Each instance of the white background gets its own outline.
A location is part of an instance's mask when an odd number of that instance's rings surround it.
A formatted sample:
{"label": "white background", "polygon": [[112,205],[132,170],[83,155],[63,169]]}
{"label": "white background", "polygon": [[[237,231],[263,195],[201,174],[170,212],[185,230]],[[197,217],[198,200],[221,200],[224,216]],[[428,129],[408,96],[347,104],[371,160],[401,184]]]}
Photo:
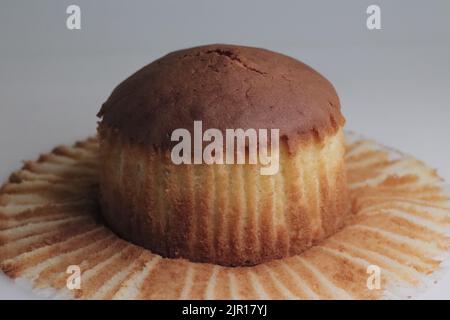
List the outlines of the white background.
{"label": "white background", "polygon": [[[22,160],[36,158],[38,154],[49,150],[57,144],[69,143],[95,133],[96,113],[115,85],[137,69],[172,50],[208,43],[232,43],[263,47],[293,56],[309,64],[330,79],[338,91],[347,121],[347,127],[383,143],[414,155],[438,170],[440,175],[450,182],[450,28],[449,23],[450,1],[229,1],[71,1],[43,0],[39,1],[1,0],[0,10],[0,177],[3,182],[12,171],[20,168]],[[18,288],[0,274],[0,298],[32,298],[32,294]],[[380,5],[382,12],[382,30],[370,31],[366,28],[366,8],[373,3]],[[66,30],[66,9],[69,4],[78,4],[82,11],[82,29],[77,31]],[[450,299],[450,274],[423,297]]]}

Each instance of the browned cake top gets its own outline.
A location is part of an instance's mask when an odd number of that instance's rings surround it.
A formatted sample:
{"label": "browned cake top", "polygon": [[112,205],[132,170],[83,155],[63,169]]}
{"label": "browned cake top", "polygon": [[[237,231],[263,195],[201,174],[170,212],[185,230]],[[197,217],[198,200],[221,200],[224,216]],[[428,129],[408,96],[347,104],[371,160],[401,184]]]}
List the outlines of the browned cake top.
{"label": "browned cake top", "polygon": [[231,45],[216,44],[186,49],[170,53],[142,68],[116,87],[97,115],[103,117],[102,124],[116,129],[133,142],[158,147],[167,147],[172,145],[170,138],[172,131],[178,128],[185,128],[192,132],[194,120],[202,120],[204,131],[208,128],[216,128],[220,130],[242,128],[267,129],[280,128],[280,136],[290,142],[306,134],[323,135],[344,124],[344,119],[340,111],[340,103],[335,90],[331,83],[316,71],[299,61],[290,57],[263,49]]}

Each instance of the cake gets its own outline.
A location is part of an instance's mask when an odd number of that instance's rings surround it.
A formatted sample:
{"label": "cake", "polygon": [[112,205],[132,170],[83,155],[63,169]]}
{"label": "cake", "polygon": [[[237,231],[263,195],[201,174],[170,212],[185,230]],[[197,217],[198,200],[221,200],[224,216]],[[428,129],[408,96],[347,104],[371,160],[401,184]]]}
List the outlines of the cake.
{"label": "cake", "polygon": [[[139,70],[114,89],[98,114],[101,119],[98,127],[101,165],[99,183],[102,216],[109,227],[121,237],[167,258],[184,258],[194,262],[205,262],[227,266],[247,266],[298,254],[340,229],[349,210],[348,194],[344,161],[343,117],[341,113],[339,99],[332,84],[312,68],[293,58],[263,49],[241,46],[216,44],[172,52]],[[194,124],[200,120],[204,129],[214,128],[224,132],[228,129],[279,130],[278,158],[279,168],[275,174],[261,175],[262,163],[228,164],[177,164],[171,156],[175,143],[171,138],[174,131],[181,128],[195,136]],[[246,142],[245,156],[249,158],[254,151]],[[265,147],[259,143],[258,150]]]}

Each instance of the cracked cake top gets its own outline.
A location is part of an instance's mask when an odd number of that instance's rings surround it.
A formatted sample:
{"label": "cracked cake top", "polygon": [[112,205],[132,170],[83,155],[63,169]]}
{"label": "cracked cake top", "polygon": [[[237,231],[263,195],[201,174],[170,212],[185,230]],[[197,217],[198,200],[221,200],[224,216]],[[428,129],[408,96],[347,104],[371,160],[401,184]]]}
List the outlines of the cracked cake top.
{"label": "cracked cake top", "polygon": [[170,139],[171,133],[178,128],[185,128],[192,133],[194,120],[201,120],[204,128],[216,128],[223,131],[228,128],[280,129],[280,137],[289,145],[302,137],[309,135],[320,138],[343,125],[344,119],[340,111],[339,99],[333,86],[329,81],[309,66],[291,57],[264,49],[232,45],[214,44],[181,50],[170,53],[142,68],[116,87],[97,115],[102,118],[100,129],[104,126],[115,129],[131,142],[159,148],[167,148],[173,145]]}

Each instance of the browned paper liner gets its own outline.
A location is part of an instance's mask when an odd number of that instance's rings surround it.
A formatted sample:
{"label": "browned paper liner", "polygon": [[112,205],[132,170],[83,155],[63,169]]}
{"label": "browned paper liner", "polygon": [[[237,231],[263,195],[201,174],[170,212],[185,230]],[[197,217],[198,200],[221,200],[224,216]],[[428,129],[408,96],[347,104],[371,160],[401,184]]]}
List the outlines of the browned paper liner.
{"label": "browned paper liner", "polygon": [[[120,239],[103,225],[99,216],[97,200],[97,140],[93,138],[77,143],[73,147],[61,146],[35,161],[26,162],[22,169],[14,173],[0,191],[0,267],[10,277],[21,283],[32,287],[39,294],[55,298],[112,299],[366,299],[417,297],[422,290],[437,280],[446,269],[441,262],[445,260],[450,248],[448,228],[450,224],[450,196],[442,181],[434,171],[418,160],[353,134],[348,134],[346,160],[351,193],[353,214],[341,231],[300,255],[255,266],[233,268],[178,259],[166,259]],[[78,265],[81,270],[81,289],[69,290],[66,285],[69,275],[66,271],[69,265]],[[380,269],[381,288],[369,286],[371,275],[369,265]]]}

